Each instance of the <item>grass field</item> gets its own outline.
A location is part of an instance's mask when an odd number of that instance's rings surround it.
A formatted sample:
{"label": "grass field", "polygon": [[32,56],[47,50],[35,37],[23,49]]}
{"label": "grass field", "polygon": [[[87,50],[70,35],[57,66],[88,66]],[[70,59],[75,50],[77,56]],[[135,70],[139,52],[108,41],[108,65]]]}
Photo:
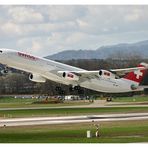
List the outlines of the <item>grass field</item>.
{"label": "grass field", "polygon": [[[32,102],[42,101],[46,99],[27,98],[19,98],[7,97],[3,97],[5,98],[0,98],[0,108],[11,107],[9,108],[14,107],[32,107],[41,106],[39,107],[46,106],[66,106],[71,105],[69,106],[74,105],[87,105],[91,103],[89,102],[84,100],[80,101],[65,101],[62,103],[53,104],[51,103],[39,104],[35,104]],[[148,104],[148,96],[135,96],[131,97],[117,97],[112,99],[113,102],[131,102],[129,103],[134,102],[147,102]],[[97,98],[100,99],[102,98]],[[50,102],[50,99],[49,100]]]}
{"label": "grass field", "polygon": [[[10,108],[14,107],[12,108],[28,107],[53,107],[58,106],[56,107],[60,106],[58,107],[63,106],[67,106],[82,105],[87,105],[91,103],[84,101],[65,101],[62,103],[58,103],[54,104],[50,103],[38,104],[34,104],[33,102],[41,101],[41,99],[37,99],[33,98],[35,99],[29,98],[18,98],[6,97],[4,98],[0,98],[0,108]],[[42,100],[46,100],[44,99],[42,99]]]}
{"label": "grass field", "polygon": [[146,112],[148,111],[148,107],[111,107],[107,108],[60,108],[42,109],[28,109],[22,110],[24,109],[18,110],[0,110],[0,116],[1,118],[6,117],[4,118],[21,117],[25,117],[42,116],[62,116],[77,115],[81,115],[96,114],[100,114],[121,113],[125,113],[142,112]]}
{"label": "grass field", "polygon": [[[101,137],[97,138],[95,136],[95,128],[94,123],[84,123],[56,125],[29,126],[11,127],[0,127],[0,143],[120,143],[143,142],[148,142],[148,120],[142,120],[138,121],[126,121],[104,122],[99,123],[101,127],[100,129]],[[39,109],[22,109],[16,110],[18,109],[8,110],[0,110],[0,118],[26,117],[43,116],[65,116],[78,115],[99,114],[122,113],[133,113],[148,112],[148,107],[128,107],[118,107],[96,108],[61,108]],[[27,99],[4,98],[0,100],[0,107],[20,107],[55,106],[80,105],[85,104],[85,102],[71,102],[73,103],[66,102],[62,104],[31,104],[35,100]],[[130,102],[131,99],[136,99],[135,101],[139,102],[143,101],[147,101],[147,97],[131,97],[127,98],[117,98],[116,101],[121,102]],[[89,139],[86,136],[86,131],[90,129],[94,136]]]}
{"label": "grass field", "polygon": [[[36,99],[31,99],[13,98],[0,98],[0,108],[6,107],[7,108],[11,107],[16,108],[27,107],[28,109],[23,110],[25,109],[16,110],[18,109],[8,110],[0,110],[0,117],[3,118],[23,117],[45,116],[59,116],[78,115],[99,114],[102,114],[107,113],[105,114],[114,113],[123,113],[142,112],[146,112],[148,111],[148,107],[118,107],[100,108],[87,108],[89,107],[83,108],[62,108],[38,109],[29,109],[29,107],[54,107],[54,106],[58,107],[65,106],[84,105],[84,104],[87,105],[90,103],[84,101],[80,102],[74,101],[66,102],[58,104],[33,104],[31,103],[38,100]],[[120,101],[123,100],[131,100],[131,98],[119,98],[115,99]],[[139,97],[139,100],[145,100],[148,98],[146,97]]]}
{"label": "grass field", "polygon": [[[54,125],[33,126],[15,127],[5,127],[7,128],[1,127],[0,130],[0,143],[119,143],[144,142],[148,142],[148,120],[146,121],[126,121],[118,122],[100,122],[100,132],[101,136],[98,138],[95,137],[95,126],[91,123],[74,124]],[[89,139],[87,138],[86,137],[86,132],[87,130],[91,130],[93,137]]]}
{"label": "grass field", "polygon": [[[88,105],[92,103],[89,102],[84,100],[80,101],[64,101],[63,103],[51,104],[53,103],[37,104],[32,103],[35,102],[42,100],[41,99],[31,98],[18,98],[6,97],[4,98],[0,98],[0,108],[13,108],[30,107],[54,107],[67,106],[84,105]],[[121,97],[113,98],[112,102],[127,103],[137,103],[139,102],[148,103],[148,96],[134,96],[132,97]],[[98,99],[100,99],[99,97]]]}
{"label": "grass field", "polygon": [[116,102],[148,102],[148,96],[135,96],[131,97],[121,97],[113,98],[113,100],[111,101]]}

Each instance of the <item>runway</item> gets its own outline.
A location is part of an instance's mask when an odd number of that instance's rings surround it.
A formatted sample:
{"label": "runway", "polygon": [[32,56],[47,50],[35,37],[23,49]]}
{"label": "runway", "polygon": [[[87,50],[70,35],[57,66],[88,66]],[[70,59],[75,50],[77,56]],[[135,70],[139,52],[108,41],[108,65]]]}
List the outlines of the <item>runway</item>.
{"label": "runway", "polygon": [[42,125],[59,124],[68,124],[73,123],[92,122],[113,121],[136,120],[144,120],[148,119],[148,113],[128,113],[126,114],[117,114],[99,115],[95,115],[77,116],[71,116],[53,117],[41,117],[23,118],[19,118],[5,119],[1,119],[0,122],[0,127],[7,126],[18,126],[35,125]]}

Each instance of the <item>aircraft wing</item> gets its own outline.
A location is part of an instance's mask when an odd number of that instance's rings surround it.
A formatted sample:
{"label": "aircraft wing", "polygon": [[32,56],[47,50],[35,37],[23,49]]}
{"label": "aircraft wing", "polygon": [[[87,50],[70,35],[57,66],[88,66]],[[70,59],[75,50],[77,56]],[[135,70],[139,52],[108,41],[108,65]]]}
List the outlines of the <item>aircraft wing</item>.
{"label": "aircraft wing", "polygon": [[[67,72],[72,73],[78,76],[83,77],[92,78],[100,76],[99,75],[99,70],[91,71],[81,70],[83,71],[58,71],[58,73],[60,73]],[[134,67],[136,68],[132,68],[118,69],[114,69],[108,70],[111,72],[119,76],[125,75],[127,73],[138,70],[143,70],[147,68],[143,67]]]}
{"label": "aircraft wing", "polygon": [[86,79],[98,78],[99,76],[99,72],[102,71],[106,74],[108,75],[108,73],[110,77],[112,72],[114,74],[112,75],[121,76],[122,76],[126,74],[127,73],[140,70],[148,69],[148,64],[144,63],[142,63],[139,65],[143,67],[126,68],[122,69],[112,69],[108,71],[106,70],[99,70],[89,71],[85,70],[71,71],[58,71],[59,74],[63,74],[64,72],[66,73],[70,73],[75,74],[75,75],[80,77],[81,78],[88,78]]}
{"label": "aircraft wing", "polygon": [[70,73],[72,73],[80,77],[81,78],[85,78],[89,79],[96,78],[97,77],[98,79],[98,75],[99,71],[92,71],[82,70],[80,71],[58,71],[59,74],[61,74],[65,72]]}
{"label": "aircraft wing", "polygon": [[114,73],[119,76],[122,76],[126,74],[127,73],[140,70],[148,69],[148,64],[143,62],[139,64],[141,65],[138,67],[131,68],[119,69],[111,69],[110,71]]}
{"label": "aircraft wing", "polygon": [[111,69],[110,71],[114,73],[119,76],[122,76],[126,74],[127,73],[139,70],[143,70],[147,68],[145,67],[135,67],[133,68],[118,69]]}

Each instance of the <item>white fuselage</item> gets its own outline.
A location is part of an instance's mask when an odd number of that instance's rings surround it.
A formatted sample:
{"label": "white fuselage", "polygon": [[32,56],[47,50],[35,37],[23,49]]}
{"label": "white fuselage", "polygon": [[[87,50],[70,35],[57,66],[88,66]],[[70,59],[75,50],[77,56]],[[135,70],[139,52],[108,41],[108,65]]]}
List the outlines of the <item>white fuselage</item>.
{"label": "white fuselage", "polygon": [[9,49],[2,49],[2,51],[4,52],[0,53],[0,63],[1,63],[10,67],[24,71],[34,74],[38,74],[43,77],[50,80],[60,83],[68,85],[79,85],[82,87],[101,92],[118,93],[123,92],[127,92],[134,91],[131,89],[131,85],[137,83],[132,81],[123,79],[107,78],[100,77],[86,80],[84,81],[74,81],[68,80],[62,77],[61,74],[58,73],[58,71],[65,71],[63,70],[70,71],[78,71],[83,70],[84,72],[84,69],[79,68],[71,66],[61,63],[46,59],[47,58],[42,58],[35,56],[29,55],[24,53]]}

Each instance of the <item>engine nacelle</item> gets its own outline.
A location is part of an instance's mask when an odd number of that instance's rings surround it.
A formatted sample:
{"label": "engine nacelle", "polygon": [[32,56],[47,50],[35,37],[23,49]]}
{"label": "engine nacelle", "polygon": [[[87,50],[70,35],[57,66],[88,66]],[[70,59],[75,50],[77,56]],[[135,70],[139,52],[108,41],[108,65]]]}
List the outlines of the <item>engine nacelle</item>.
{"label": "engine nacelle", "polygon": [[115,75],[112,73],[106,70],[99,70],[98,76],[100,77],[107,78],[114,78],[115,80]]}
{"label": "engine nacelle", "polygon": [[78,81],[79,80],[79,76],[76,75],[72,73],[68,72],[63,72],[62,77],[68,80],[74,81]]}
{"label": "engine nacelle", "polygon": [[46,82],[46,79],[43,77],[37,74],[30,74],[29,76],[29,80],[34,81],[32,82],[37,82],[42,83]]}

